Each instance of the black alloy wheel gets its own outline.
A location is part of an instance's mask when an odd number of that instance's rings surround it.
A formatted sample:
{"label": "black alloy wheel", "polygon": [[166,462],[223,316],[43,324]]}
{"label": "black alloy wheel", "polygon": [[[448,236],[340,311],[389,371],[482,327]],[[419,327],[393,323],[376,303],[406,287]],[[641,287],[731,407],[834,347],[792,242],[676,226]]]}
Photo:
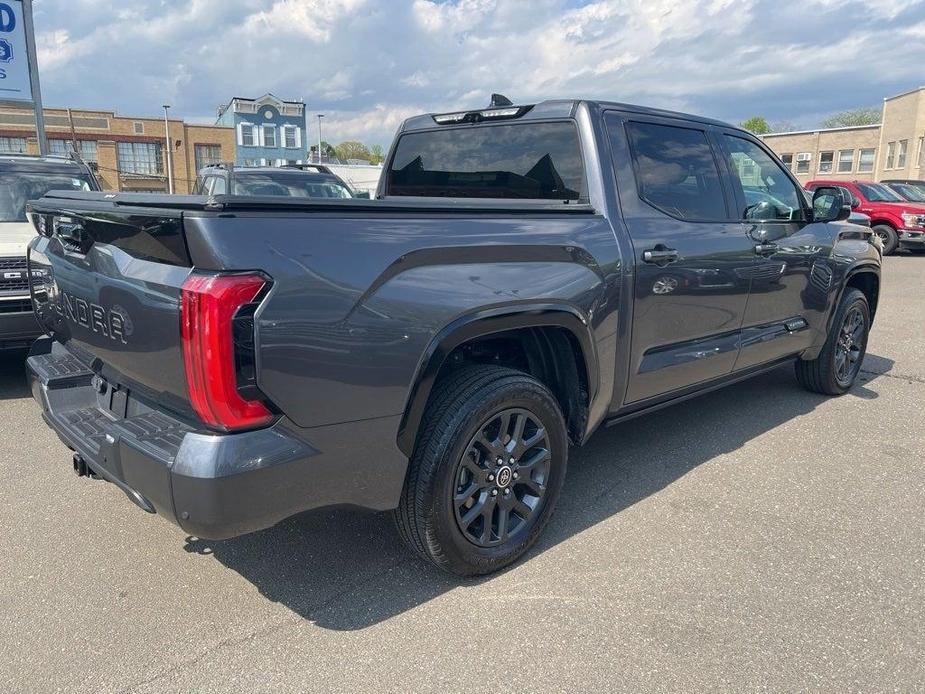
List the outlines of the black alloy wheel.
{"label": "black alloy wheel", "polygon": [[459,529],[469,541],[480,547],[492,547],[516,538],[525,531],[541,508],[545,497],[551,454],[547,433],[536,415],[526,409],[504,409],[493,415],[479,427],[478,432],[470,441],[457,467],[453,505]]}

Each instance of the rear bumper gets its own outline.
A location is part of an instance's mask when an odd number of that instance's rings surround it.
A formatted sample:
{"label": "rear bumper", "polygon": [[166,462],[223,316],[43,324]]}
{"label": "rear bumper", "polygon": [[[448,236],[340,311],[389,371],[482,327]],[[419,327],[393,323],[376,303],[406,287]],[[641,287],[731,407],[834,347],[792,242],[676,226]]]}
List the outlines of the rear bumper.
{"label": "rear bumper", "polygon": [[45,338],[35,343],[26,363],[33,395],[42,407],[44,419],[66,445],[78,453],[95,474],[119,486],[143,510],[163,515],[191,535],[208,539],[223,539],[265,528],[301,511],[338,504],[384,511],[397,505],[407,464],[394,442],[399,417],[303,430],[284,419],[267,429],[223,436],[198,430],[188,422],[134,400],[126,417],[116,417],[106,403],[112,392],[99,394],[93,384],[93,373],[61,345]]}
{"label": "rear bumper", "polygon": [[[0,349],[6,349],[27,347],[38,337],[43,333],[31,309],[27,311],[8,311],[4,310],[13,308],[12,301],[0,301]],[[18,307],[20,300],[14,300]]]}

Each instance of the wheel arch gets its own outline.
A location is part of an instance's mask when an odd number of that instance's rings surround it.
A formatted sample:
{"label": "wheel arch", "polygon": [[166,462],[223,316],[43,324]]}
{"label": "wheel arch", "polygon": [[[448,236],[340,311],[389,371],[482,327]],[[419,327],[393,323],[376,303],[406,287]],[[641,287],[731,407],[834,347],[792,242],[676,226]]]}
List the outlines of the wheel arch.
{"label": "wheel arch", "polygon": [[[461,316],[440,330],[429,343],[420,360],[410,387],[397,437],[397,443],[402,452],[411,457],[433,388],[441,374],[450,364],[449,359],[461,348],[487,338],[514,336],[518,339],[538,341],[532,358],[540,361],[534,366],[541,371],[550,368],[562,378],[547,384],[559,401],[568,422],[570,437],[579,443],[586,434],[587,412],[598,391],[599,369],[594,340],[587,319],[575,306],[562,302],[544,302],[481,310]],[[556,364],[567,365],[567,361],[558,362],[568,354],[574,355],[575,373],[566,368],[556,372]],[[569,402],[576,385],[585,403]],[[547,331],[558,331],[570,341],[567,345]],[[579,379],[577,383],[572,383],[572,377]]]}

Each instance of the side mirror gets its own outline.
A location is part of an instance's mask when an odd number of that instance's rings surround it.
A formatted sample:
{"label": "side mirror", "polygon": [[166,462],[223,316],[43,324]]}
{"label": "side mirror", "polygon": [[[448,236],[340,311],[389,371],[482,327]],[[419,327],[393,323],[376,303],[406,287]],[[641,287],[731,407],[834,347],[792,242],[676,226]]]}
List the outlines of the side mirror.
{"label": "side mirror", "polygon": [[851,213],[851,208],[838,188],[830,186],[822,186],[815,189],[813,195],[813,222],[832,222],[847,220]]}

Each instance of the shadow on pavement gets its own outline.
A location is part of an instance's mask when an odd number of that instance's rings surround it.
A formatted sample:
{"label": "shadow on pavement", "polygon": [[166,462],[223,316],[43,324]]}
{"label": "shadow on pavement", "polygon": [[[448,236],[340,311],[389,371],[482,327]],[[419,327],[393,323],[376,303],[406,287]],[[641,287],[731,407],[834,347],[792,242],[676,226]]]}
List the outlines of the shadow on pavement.
{"label": "shadow on pavement", "polygon": [[[264,531],[226,541],[187,540],[186,551],[209,554],[256,586],[263,595],[322,627],[339,631],[365,628],[420,605],[453,588],[498,580],[498,576],[463,582],[415,559],[402,547],[387,515],[368,515],[340,510],[302,514]],[[584,448],[572,450],[566,483],[556,513],[539,544],[523,561],[574,536],[664,488],[703,463],[734,449],[788,421],[808,413],[829,398],[801,390],[788,366],[765,375],[598,432]],[[892,368],[892,360],[868,354],[863,377],[847,397],[876,398],[876,394],[865,385]],[[743,416],[743,403],[747,403],[747,416]]]}
{"label": "shadow on pavement", "polygon": [[27,350],[0,351],[0,400],[23,398],[30,396],[25,369],[25,362],[28,352]]}

